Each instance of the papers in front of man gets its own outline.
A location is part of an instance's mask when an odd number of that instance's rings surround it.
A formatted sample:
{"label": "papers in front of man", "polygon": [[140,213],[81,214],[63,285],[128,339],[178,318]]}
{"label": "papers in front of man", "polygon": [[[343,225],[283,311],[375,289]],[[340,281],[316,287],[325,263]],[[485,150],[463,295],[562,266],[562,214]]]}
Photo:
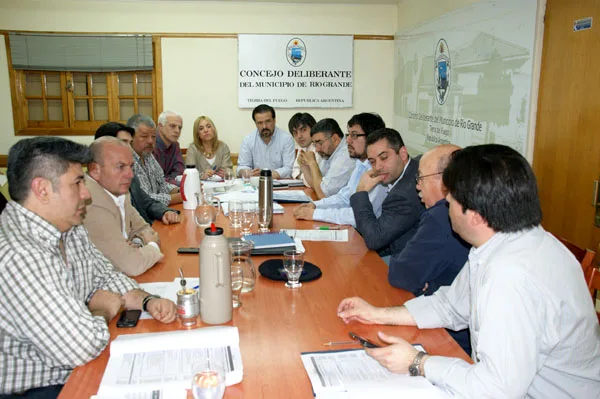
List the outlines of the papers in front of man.
{"label": "papers in front of man", "polygon": [[433,386],[425,377],[412,377],[406,374],[399,374],[391,373],[372,358],[362,349],[350,350],[302,353],[301,358],[312,385],[315,398],[320,399],[344,399],[367,398],[390,399],[405,398],[434,399],[449,398],[444,392]]}
{"label": "papers in front of man", "polygon": [[311,202],[311,198],[302,190],[287,190],[285,191],[277,191],[273,193],[273,200],[282,203],[306,203]]}
{"label": "papers in front of man", "polygon": [[288,235],[297,239],[311,241],[328,241],[347,242],[349,237],[347,229],[335,230],[304,230],[284,229],[279,230],[285,233]]}
{"label": "papers in front of man", "polygon": [[110,357],[99,388],[98,397],[115,399],[138,398],[134,395],[155,391],[174,391],[190,388],[194,365],[206,364],[207,359],[222,364],[226,370],[226,385],[232,385],[242,381],[243,375],[242,359],[239,344],[239,335],[237,327],[219,326],[189,330],[142,334],[120,335],[110,344]]}
{"label": "papers in front of man", "polygon": [[274,182],[283,185],[285,185],[289,187],[304,187],[304,184],[302,180],[294,179],[275,179]]}

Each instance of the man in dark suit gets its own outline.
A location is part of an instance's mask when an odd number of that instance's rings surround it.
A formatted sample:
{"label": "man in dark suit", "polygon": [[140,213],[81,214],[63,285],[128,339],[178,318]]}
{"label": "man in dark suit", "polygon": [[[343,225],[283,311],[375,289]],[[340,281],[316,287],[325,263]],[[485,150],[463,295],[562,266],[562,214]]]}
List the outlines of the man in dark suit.
{"label": "man in dark suit", "polygon": [[[356,222],[356,228],[363,237],[368,248],[379,252],[382,257],[399,253],[417,230],[420,217],[425,208],[418,197],[415,179],[418,169],[418,159],[412,160],[409,156],[400,134],[394,129],[384,128],[371,133],[367,138],[367,156],[372,166],[372,170],[363,174],[355,192],[350,199]],[[382,211],[380,217],[376,216],[367,193],[378,184],[382,184],[387,188],[388,193],[382,205]]]}

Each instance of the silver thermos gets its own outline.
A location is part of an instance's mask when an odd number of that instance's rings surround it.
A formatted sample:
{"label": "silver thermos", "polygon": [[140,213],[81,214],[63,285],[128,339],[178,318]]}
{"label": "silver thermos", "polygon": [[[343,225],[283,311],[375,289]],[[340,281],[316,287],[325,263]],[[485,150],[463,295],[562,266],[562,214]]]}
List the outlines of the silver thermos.
{"label": "silver thermos", "polygon": [[270,215],[270,219],[269,228],[272,228],[273,224],[273,179],[271,170],[267,169],[262,169],[260,172],[259,184],[258,188],[259,200],[259,211],[262,215],[265,212]]}

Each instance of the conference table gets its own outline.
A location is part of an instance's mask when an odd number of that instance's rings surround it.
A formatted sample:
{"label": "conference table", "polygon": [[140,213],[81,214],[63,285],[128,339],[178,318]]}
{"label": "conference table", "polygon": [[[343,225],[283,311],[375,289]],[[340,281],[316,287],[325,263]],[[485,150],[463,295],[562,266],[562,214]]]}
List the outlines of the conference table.
{"label": "conference table", "polygon": [[[410,293],[390,286],[387,280],[387,266],[376,252],[368,250],[360,234],[350,226],[343,226],[348,229],[349,237],[348,242],[302,241],[305,248],[305,260],[317,265],[322,271],[322,277],[294,289],[286,289],[283,282],[270,280],[258,274],[258,265],[274,256],[252,256],[257,273],[255,290],[241,295],[242,307],[233,310],[233,320],[225,325],[238,327],[244,372],[243,381],[226,389],[225,398],[312,398],[313,394],[310,382],[301,360],[300,353],[327,350],[326,342],[350,341],[348,333],[352,331],[381,344],[377,336],[378,330],[401,337],[412,343],[421,343],[430,354],[457,357],[471,362],[469,357],[444,329],[419,330],[415,327],[365,325],[355,322],[346,325],[336,315],[336,307],[344,297],[358,296],[377,306],[400,305],[414,296]],[[181,210],[181,224],[165,225],[156,221],[152,227],[159,233],[164,259],[143,274],[135,278],[139,283],[170,281],[179,276],[179,267],[189,277],[199,277],[199,256],[195,254],[177,254],[177,248],[198,246],[204,235],[203,229],[196,226],[192,210],[185,210],[179,205],[174,208]],[[74,370],[60,394],[59,399],[86,399],[97,393],[109,356],[109,345],[98,358]],[[178,321],[164,325],[154,320],[140,320],[137,327],[129,329],[116,328],[116,318],[109,323],[111,341],[121,334],[160,332],[186,329]],[[285,214],[274,215],[272,232],[281,229],[312,229],[328,224],[319,222],[297,220],[292,216],[295,205],[285,204]],[[240,231],[231,229],[226,218],[221,213],[217,219],[217,225],[224,228],[226,237],[240,236]],[[358,344],[338,345],[334,349],[360,348]],[[207,327],[200,320],[195,328]]]}

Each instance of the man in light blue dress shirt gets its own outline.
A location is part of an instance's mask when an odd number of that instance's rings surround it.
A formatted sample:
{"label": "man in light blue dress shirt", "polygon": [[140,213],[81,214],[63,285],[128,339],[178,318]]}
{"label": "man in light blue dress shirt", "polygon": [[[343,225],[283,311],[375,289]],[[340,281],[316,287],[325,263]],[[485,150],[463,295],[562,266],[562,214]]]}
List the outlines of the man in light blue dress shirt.
{"label": "man in light blue dress shirt", "polygon": [[392,345],[377,349],[367,349],[367,353],[391,371],[424,377],[454,397],[471,398],[600,398],[600,328],[580,264],[568,249],[540,225],[542,217],[535,176],[527,160],[514,150],[503,145],[489,144],[469,147],[456,152],[443,174],[443,182],[448,190],[449,213],[453,230],[472,246],[466,263],[451,285],[441,287],[432,295],[415,298],[398,307],[378,308],[357,297],[344,299],[338,307],[338,315],[346,323],[354,320],[371,324],[409,325],[424,328],[446,327],[455,330],[470,327],[473,365],[460,359],[419,352],[404,339],[379,332],[379,338]]}
{"label": "man in light blue dress shirt", "polygon": [[275,109],[265,104],[261,104],[253,110],[252,116],[257,128],[251,133],[243,139],[238,156],[238,164],[237,171],[238,175],[258,176],[261,169],[271,169],[274,179],[286,178],[290,178],[295,158],[295,154],[294,141],[291,135],[283,130],[276,127]]}
{"label": "man in light blue dress shirt", "polygon": [[[355,192],[361,176],[372,167],[367,159],[366,148],[366,136],[372,132],[385,127],[385,123],[379,115],[372,113],[362,113],[353,116],[348,122],[348,132],[346,136],[348,151],[350,158],[354,159],[355,167],[346,185],[336,194],[309,204],[304,204],[296,208],[294,214],[297,219],[312,220],[356,226],[353,210],[350,205],[350,198]],[[381,206],[386,195],[386,191],[383,186],[379,185],[369,192],[369,197],[373,206],[374,212],[378,217],[381,213]]]}
{"label": "man in light blue dress shirt", "polygon": [[337,193],[346,185],[354,168],[354,161],[349,155],[347,144],[342,131],[335,119],[327,118],[320,121],[311,128],[311,137],[317,152],[321,158],[320,162],[317,161],[315,153],[311,151],[300,153],[299,160],[305,180],[314,190],[319,199],[325,198]]}

